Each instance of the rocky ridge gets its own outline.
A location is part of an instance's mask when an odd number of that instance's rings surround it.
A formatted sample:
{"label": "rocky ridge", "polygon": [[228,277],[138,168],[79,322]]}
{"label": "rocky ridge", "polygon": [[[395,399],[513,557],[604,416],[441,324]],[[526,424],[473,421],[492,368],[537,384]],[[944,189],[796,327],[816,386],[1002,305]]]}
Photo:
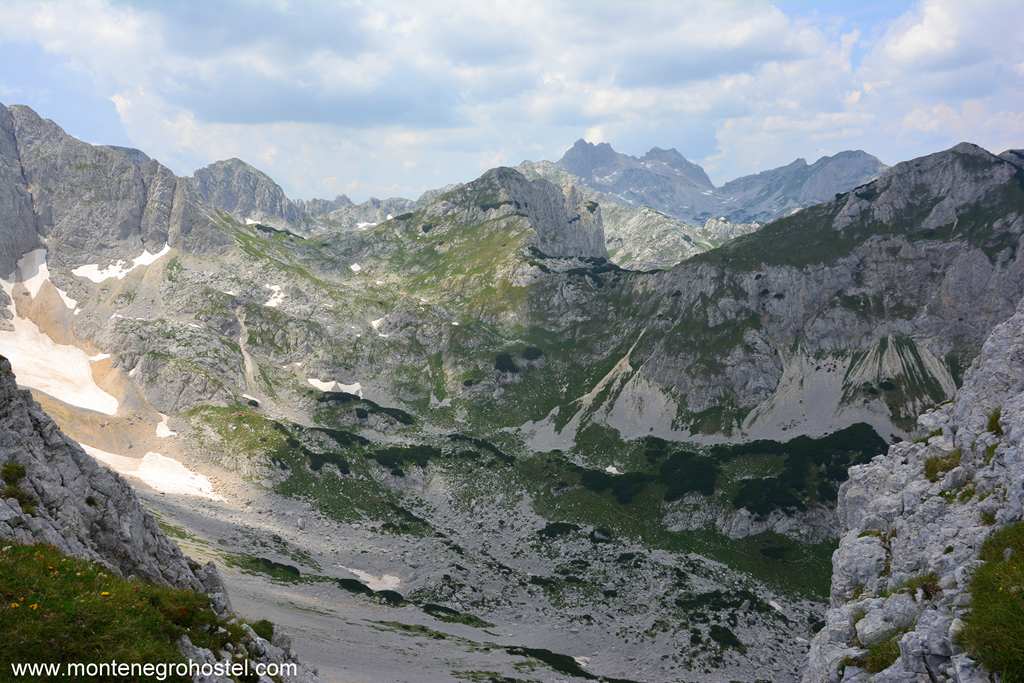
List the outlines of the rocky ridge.
{"label": "rocky ridge", "polygon": [[732,180],[716,188],[700,166],[687,160],[675,149],[654,148],[640,158],[616,152],[608,143],[593,144],[579,139],[556,164],[592,189],[608,194],[627,204],[650,207],[689,223],[701,224],[711,218],[720,217],[734,223],[764,222],[781,217],[792,210],[831,199],[835,194],[847,191],[878,176],[886,168],[878,159],[862,151],[844,151],[830,157],[823,157],[810,165],[800,158],[788,165]]}
{"label": "rocky ridge", "polygon": [[[804,681],[955,681],[959,683],[992,680],[957,639],[971,606],[969,588],[983,542],[998,529],[1024,519],[1024,461],[1021,441],[1024,436],[1024,304],[1012,317],[994,329],[967,374],[955,400],[918,418],[922,439],[893,445],[887,453],[850,470],[850,480],[840,488],[838,511],[843,536],[833,559],[831,602],[824,629],[813,640]],[[862,661],[868,650],[892,642],[892,656],[883,668],[866,669]]]}

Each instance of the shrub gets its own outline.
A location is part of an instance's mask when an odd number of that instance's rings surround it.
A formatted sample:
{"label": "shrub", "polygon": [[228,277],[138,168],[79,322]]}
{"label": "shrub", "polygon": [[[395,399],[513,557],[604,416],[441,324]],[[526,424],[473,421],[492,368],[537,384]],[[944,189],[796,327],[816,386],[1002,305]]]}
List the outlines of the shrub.
{"label": "shrub", "polygon": [[907,580],[902,587],[912,594],[916,594],[918,589],[922,590],[926,599],[932,599],[941,593],[938,578],[935,573],[927,573]]}
{"label": "shrub", "polygon": [[1004,433],[1001,424],[1001,408],[997,407],[989,414],[987,424],[987,431],[1001,437]]}
{"label": "shrub", "polygon": [[10,498],[16,500],[24,513],[30,515],[35,515],[35,506],[33,498],[19,486],[20,482],[25,476],[26,472],[24,465],[9,460],[0,469],[0,476],[5,484],[0,491],[0,498],[6,499]]}
{"label": "shrub", "polygon": [[504,373],[519,373],[519,368],[510,354],[506,353],[500,353],[495,356],[495,361],[494,366],[497,371]]}
{"label": "shrub", "polygon": [[855,657],[847,657],[842,662],[844,666],[855,666],[871,673],[879,673],[895,663],[899,656],[899,640],[902,634],[897,634],[891,638],[869,647],[865,654]]}
{"label": "shrub", "polygon": [[929,481],[936,482],[941,479],[942,475],[958,466],[961,461],[961,449],[956,449],[946,455],[929,457],[925,462],[924,469],[925,476]]}
{"label": "shrub", "polygon": [[273,623],[266,619],[262,619],[251,624],[253,631],[259,636],[265,640],[272,641],[274,633],[274,627]]}
{"label": "shrub", "polygon": [[982,523],[988,526],[994,525],[996,521],[996,516],[994,512],[990,511],[982,511],[980,516]]}
{"label": "shrub", "polygon": [[1001,675],[1004,683],[1024,683],[1024,649],[1020,645],[1024,640],[1024,521],[1001,528],[991,535],[982,547],[980,558],[984,563],[975,572],[970,584],[971,610],[964,618],[965,627],[960,636],[960,644],[990,672]]}

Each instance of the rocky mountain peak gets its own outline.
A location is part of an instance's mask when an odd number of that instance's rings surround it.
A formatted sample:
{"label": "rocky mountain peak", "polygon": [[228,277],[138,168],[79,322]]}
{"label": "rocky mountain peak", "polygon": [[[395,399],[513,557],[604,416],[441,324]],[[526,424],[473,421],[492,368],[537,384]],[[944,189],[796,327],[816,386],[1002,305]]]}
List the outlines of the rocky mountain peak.
{"label": "rocky mountain peak", "polygon": [[194,172],[191,181],[197,194],[208,204],[231,214],[239,220],[254,221],[281,228],[295,227],[302,221],[302,212],[285,194],[281,187],[266,174],[240,159],[233,158],[215,162]]}
{"label": "rocky mountain peak", "polygon": [[499,167],[487,171],[476,180],[458,187],[443,195],[427,208],[427,214],[453,218],[464,224],[475,224],[496,216],[517,216],[527,219],[537,235],[534,246],[547,256],[570,257],[608,258],[600,209],[596,202],[586,200],[581,193],[571,186],[564,191],[547,180],[530,180],[513,168]]}
{"label": "rocky mountain peak", "polygon": [[[904,222],[910,230],[921,232],[955,224],[959,215],[983,199],[998,193],[1023,191],[1024,181],[1010,182],[1021,171],[1017,166],[971,143],[960,143],[950,149],[896,164],[873,182],[847,195],[835,222],[835,227],[841,229],[859,221],[880,222],[895,222],[901,215],[914,218]],[[1002,200],[992,197],[997,206]]]}
{"label": "rocky mountain peak", "polygon": [[594,174],[597,170],[612,166],[619,162],[623,156],[614,150],[609,143],[605,142],[595,144],[579,138],[570,149],[565,152],[558,164],[570,172],[583,177],[588,177]]}
{"label": "rocky mountain peak", "polygon": [[660,162],[678,171],[696,184],[711,189],[715,187],[702,167],[688,160],[674,148],[664,149],[657,147],[652,147],[640,160]]}

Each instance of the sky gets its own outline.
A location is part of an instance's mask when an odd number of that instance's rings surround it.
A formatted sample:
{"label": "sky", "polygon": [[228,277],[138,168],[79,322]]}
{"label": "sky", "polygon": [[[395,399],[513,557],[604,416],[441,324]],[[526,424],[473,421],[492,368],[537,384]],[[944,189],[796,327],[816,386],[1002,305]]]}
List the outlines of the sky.
{"label": "sky", "polygon": [[489,167],[542,159],[556,160],[577,138],[610,143],[619,151],[640,155],[652,146],[672,147],[703,166],[716,184],[803,157],[809,161],[846,149],[864,149],[890,164],[971,140],[997,153],[1024,144],[1024,5],[1018,0],[702,1],[412,0],[315,2],[228,0],[214,2],[42,1],[5,0],[0,7],[0,102],[26,104],[88,142],[138,147],[182,175],[218,159],[239,157],[271,175],[292,198],[417,196],[425,190],[474,178]]}

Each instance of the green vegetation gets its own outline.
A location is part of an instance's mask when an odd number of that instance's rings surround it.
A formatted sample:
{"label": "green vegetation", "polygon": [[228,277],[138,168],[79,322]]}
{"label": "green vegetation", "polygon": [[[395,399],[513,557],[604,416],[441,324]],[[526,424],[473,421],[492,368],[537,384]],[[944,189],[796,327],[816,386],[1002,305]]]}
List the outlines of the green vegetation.
{"label": "green vegetation", "polygon": [[251,624],[253,631],[260,637],[269,642],[273,641],[274,631],[274,627],[273,623],[265,619],[261,619]]}
{"label": "green vegetation", "polygon": [[[366,439],[340,430],[289,425],[266,418],[247,405],[223,406],[197,406],[186,413],[194,424],[203,428],[195,435],[202,441],[205,429],[214,434],[218,447],[241,459],[248,459],[276,469],[285,476],[274,488],[281,494],[312,500],[326,514],[343,521],[366,519],[379,521],[384,532],[420,535],[434,533],[428,523],[405,508],[399,495],[374,478],[374,452]],[[396,457],[386,448],[381,451],[381,460]]]}
{"label": "green vegetation", "polygon": [[0,469],[0,477],[3,481],[4,485],[0,493],[0,497],[7,499],[12,498],[16,500],[24,513],[28,515],[34,515],[36,510],[34,499],[25,491],[21,488],[20,483],[26,474],[25,468],[22,464],[11,461],[7,461]]}
{"label": "green vegetation", "polygon": [[987,421],[987,431],[997,436],[1001,436],[1004,434],[1001,422],[1001,408],[997,407],[993,411],[989,413]]}
{"label": "green vegetation", "polygon": [[[562,453],[554,452],[522,458],[516,461],[514,476],[529,493],[537,512],[553,522],[582,527],[604,528],[613,536],[638,540],[650,547],[679,552],[695,552],[720,561],[740,571],[745,571],[786,590],[804,595],[823,596],[828,594],[831,567],[830,557],[835,545],[830,543],[807,545],[773,534],[764,534],[737,540],[730,539],[712,530],[674,532],[664,526],[666,482],[589,471],[567,462]],[[583,482],[587,472],[594,472],[587,477],[589,486]],[[623,477],[628,477],[620,484],[614,481]],[[571,532],[572,526],[558,526],[567,530]]]}
{"label": "green vegetation", "polygon": [[961,449],[958,448],[945,455],[938,455],[927,458],[924,464],[924,473],[927,479],[932,482],[936,482],[940,480],[944,474],[952,470],[960,465],[962,454]]}
{"label": "green vegetation", "polygon": [[82,662],[115,660],[125,662],[177,662],[184,660],[175,643],[184,634],[196,645],[218,651],[228,642],[239,643],[244,635],[239,624],[222,620],[211,609],[208,596],[190,591],[154,585],[142,580],[126,580],[112,574],[102,565],[65,556],[50,545],[15,545],[0,551],[0,631],[0,662]]}
{"label": "green vegetation", "polygon": [[982,547],[980,558],[984,563],[975,571],[970,584],[971,610],[965,617],[965,627],[961,635],[961,643],[970,654],[991,672],[1000,675],[1004,683],[1021,683],[1024,679],[1024,648],[1020,647],[1024,639],[1024,521],[1003,527],[991,535]]}
{"label": "green vegetation", "polygon": [[229,554],[224,557],[225,564],[238,569],[244,573],[265,575],[275,582],[282,583],[297,583],[302,581],[302,575],[299,569],[295,566],[277,562],[266,558],[240,554]]}
{"label": "green vegetation", "polygon": [[772,441],[755,441],[744,444],[713,447],[711,452],[719,458],[734,458],[742,456],[782,456],[784,460],[782,471],[776,476],[742,481],[731,502],[737,508],[744,507],[762,516],[776,509],[805,510],[810,503],[830,503],[836,500],[839,485],[847,479],[849,466],[862,463],[886,450],[887,445],[868,424],[859,423],[822,438],[798,437],[784,443]]}
{"label": "green vegetation", "polygon": [[715,624],[710,627],[709,632],[710,637],[723,648],[735,649],[741,652],[745,652],[745,647],[733,631],[728,628],[721,625]]}
{"label": "green vegetation", "polygon": [[855,666],[871,673],[879,673],[895,663],[900,654],[899,643],[902,633],[870,646],[865,654],[855,657],[847,657],[842,661],[842,666]]}
{"label": "green vegetation", "polygon": [[926,600],[931,600],[941,594],[942,590],[939,584],[939,580],[935,573],[928,573],[908,579],[900,588],[914,596],[920,588]]}

